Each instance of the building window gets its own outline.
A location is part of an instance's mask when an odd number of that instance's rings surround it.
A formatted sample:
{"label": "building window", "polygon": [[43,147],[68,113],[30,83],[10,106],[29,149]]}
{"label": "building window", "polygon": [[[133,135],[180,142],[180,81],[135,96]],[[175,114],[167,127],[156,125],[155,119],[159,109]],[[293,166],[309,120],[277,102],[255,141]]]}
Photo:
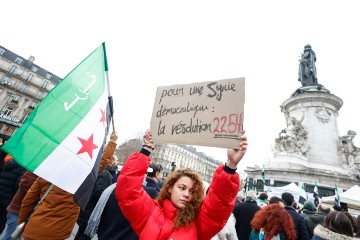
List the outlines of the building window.
{"label": "building window", "polygon": [[0,49],[0,55],[3,55],[5,53],[5,49],[1,48]]}
{"label": "building window", "polygon": [[37,94],[36,98],[40,100],[42,99],[42,94],[43,96],[42,92],[39,91]]}
{"label": "building window", "polygon": [[22,63],[23,59],[22,59],[19,57],[18,56],[15,60],[15,63],[20,64]]}
{"label": "building window", "polygon": [[11,85],[11,81],[10,83],[11,79],[9,77],[5,76],[4,75],[1,81],[2,84]]}
{"label": "building window", "polygon": [[34,66],[32,66],[31,70],[36,73],[38,70],[38,68]]}
{"label": "building window", "polygon": [[13,88],[16,88],[19,84],[19,82],[15,81],[13,84]]}
{"label": "building window", "polygon": [[46,76],[46,78],[50,80],[52,76],[51,74],[47,73]]}
{"label": "building window", "polygon": [[17,68],[15,65],[13,65],[10,70],[9,72],[12,74],[14,73]]}
{"label": "building window", "polygon": [[27,118],[29,115],[30,114],[25,113],[21,121],[21,123],[24,123]]}
{"label": "building window", "polygon": [[19,96],[15,94],[13,94],[12,97],[13,100],[19,100]]}
{"label": "building window", "polygon": [[30,82],[33,78],[34,76],[34,74],[30,73],[29,74],[27,80],[28,81]]}
{"label": "building window", "polygon": [[24,92],[27,88],[28,86],[24,84],[23,84],[20,90],[20,92]]}
{"label": "building window", "polygon": [[6,116],[10,116],[10,115],[14,109],[10,107],[7,107],[4,112],[3,115]]}
{"label": "building window", "polygon": [[46,87],[48,83],[47,81],[44,81],[41,87],[43,88],[47,88]]}

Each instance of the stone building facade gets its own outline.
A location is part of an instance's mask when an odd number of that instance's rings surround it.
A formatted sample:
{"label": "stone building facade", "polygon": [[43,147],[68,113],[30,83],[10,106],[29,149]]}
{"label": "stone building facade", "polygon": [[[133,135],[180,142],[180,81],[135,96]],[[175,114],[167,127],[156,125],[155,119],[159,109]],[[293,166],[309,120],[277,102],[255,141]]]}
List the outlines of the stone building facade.
{"label": "stone building facade", "polygon": [[61,79],[61,78],[35,64],[34,62],[35,58],[31,56],[27,59],[20,56],[0,45],[0,145],[10,138],[15,131],[19,128],[39,103],[48,93]]}
{"label": "stone building facade", "polygon": [[215,170],[221,162],[210,157],[201,152],[199,152],[193,147],[185,145],[177,145],[161,143],[157,143],[154,151],[152,152],[151,156],[151,160],[162,165],[164,169],[163,172],[164,172],[163,177],[167,177],[173,170],[180,168],[185,168],[189,167],[196,172],[201,175],[202,179],[207,182],[210,183]]}

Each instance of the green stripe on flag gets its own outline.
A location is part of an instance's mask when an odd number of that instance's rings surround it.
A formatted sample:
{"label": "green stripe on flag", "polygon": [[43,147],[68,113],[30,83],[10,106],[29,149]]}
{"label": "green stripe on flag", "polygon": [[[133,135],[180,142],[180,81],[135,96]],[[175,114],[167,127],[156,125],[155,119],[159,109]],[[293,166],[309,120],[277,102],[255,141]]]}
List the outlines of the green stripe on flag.
{"label": "green stripe on flag", "polygon": [[55,150],[70,133],[83,119],[100,97],[105,90],[104,80],[105,76],[104,74],[106,66],[105,59],[104,44],[98,48],[84,60],[58,84],[48,94],[31,114],[25,122],[7,142],[2,148],[11,154],[17,162],[32,172]]}

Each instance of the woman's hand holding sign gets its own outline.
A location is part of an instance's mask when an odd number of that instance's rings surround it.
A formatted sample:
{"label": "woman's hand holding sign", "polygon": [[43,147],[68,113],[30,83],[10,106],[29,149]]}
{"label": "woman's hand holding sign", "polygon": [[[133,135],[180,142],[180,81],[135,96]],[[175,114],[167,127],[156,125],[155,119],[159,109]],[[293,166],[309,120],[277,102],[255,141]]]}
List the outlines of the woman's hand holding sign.
{"label": "woman's hand holding sign", "polygon": [[[227,157],[228,157],[227,161],[226,166],[233,169],[236,169],[237,166],[243,157],[247,149],[248,144],[247,142],[247,138],[244,134],[243,136],[241,136],[241,140],[242,140],[239,145],[240,146],[239,149],[228,149],[227,152]],[[244,133],[244,131],[242,132]]]}

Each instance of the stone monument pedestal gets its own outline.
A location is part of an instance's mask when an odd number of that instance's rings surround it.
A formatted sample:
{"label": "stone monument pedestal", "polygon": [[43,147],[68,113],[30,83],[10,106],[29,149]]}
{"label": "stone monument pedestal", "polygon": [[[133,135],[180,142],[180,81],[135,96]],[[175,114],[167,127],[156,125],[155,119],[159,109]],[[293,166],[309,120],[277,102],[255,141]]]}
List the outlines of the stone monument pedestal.
{"label": "stone monument pedestal", "polygon": [[[285,100],[281,106],[281,110],[285,115],[287,126],[279,134],[275,139],[274,156],[272,160],[264,164],[264,168],[266,172],[266,185],[278,187],[294,182],[300,187],[304,184],[306,192],[312,192],[315,182],[318,186],[320,196],[334,195],[335,185],[337,185],[340,192],[344,189],[348,189],[354,185],[360,183],[360,148],[353,145],[353,140],[356,135],[355,131],[349,130],[347,135],[339,136],[338,125],[337,121],[338,113],[344,102],[338,97],[332,94],[322,85],[318,83],[317,72],[315,64],[316,60],[316,55],[309,44],[304,46],[304,51],[299,61],[298,81],[303,85],[295,91],[289,99]],[[261,188],[263,183],[262,168],[249,167],[246,171],[249,175],[249,179],[257,180],[259,179],[261,184],[257,181],[256,186]],[[249,185],[252,185],[251,180]]]}
{"label": "stone monument pedestal", "polygon": [[[347,144],[341,140],[348,136],[339,137],[337,117],[343,102],[340,98],[332,94],[320,84],[321,88],[317,86],[303,87],[295,91],[289,99],[285,100],[281,106],[281,110],[285,115],[287,126],[279,132],[279,136],[275,139],[274,156],[270,161],[264,164],[266,173],[267,185],[275,186],[279,186],[294,182],[300,186],[304,184],[312,188],[316,182],[319,188],[328,189],[331,193],[337,183],[339,191],[352,187],[358,180],[355,173],[357,172],[360,161],[359,150],[352,155],[347,153]],[[262,180],[261,169],[257,168],[248,168],[246,171],[251,178]],[[357,148],[353,146],[353,153]]]}

